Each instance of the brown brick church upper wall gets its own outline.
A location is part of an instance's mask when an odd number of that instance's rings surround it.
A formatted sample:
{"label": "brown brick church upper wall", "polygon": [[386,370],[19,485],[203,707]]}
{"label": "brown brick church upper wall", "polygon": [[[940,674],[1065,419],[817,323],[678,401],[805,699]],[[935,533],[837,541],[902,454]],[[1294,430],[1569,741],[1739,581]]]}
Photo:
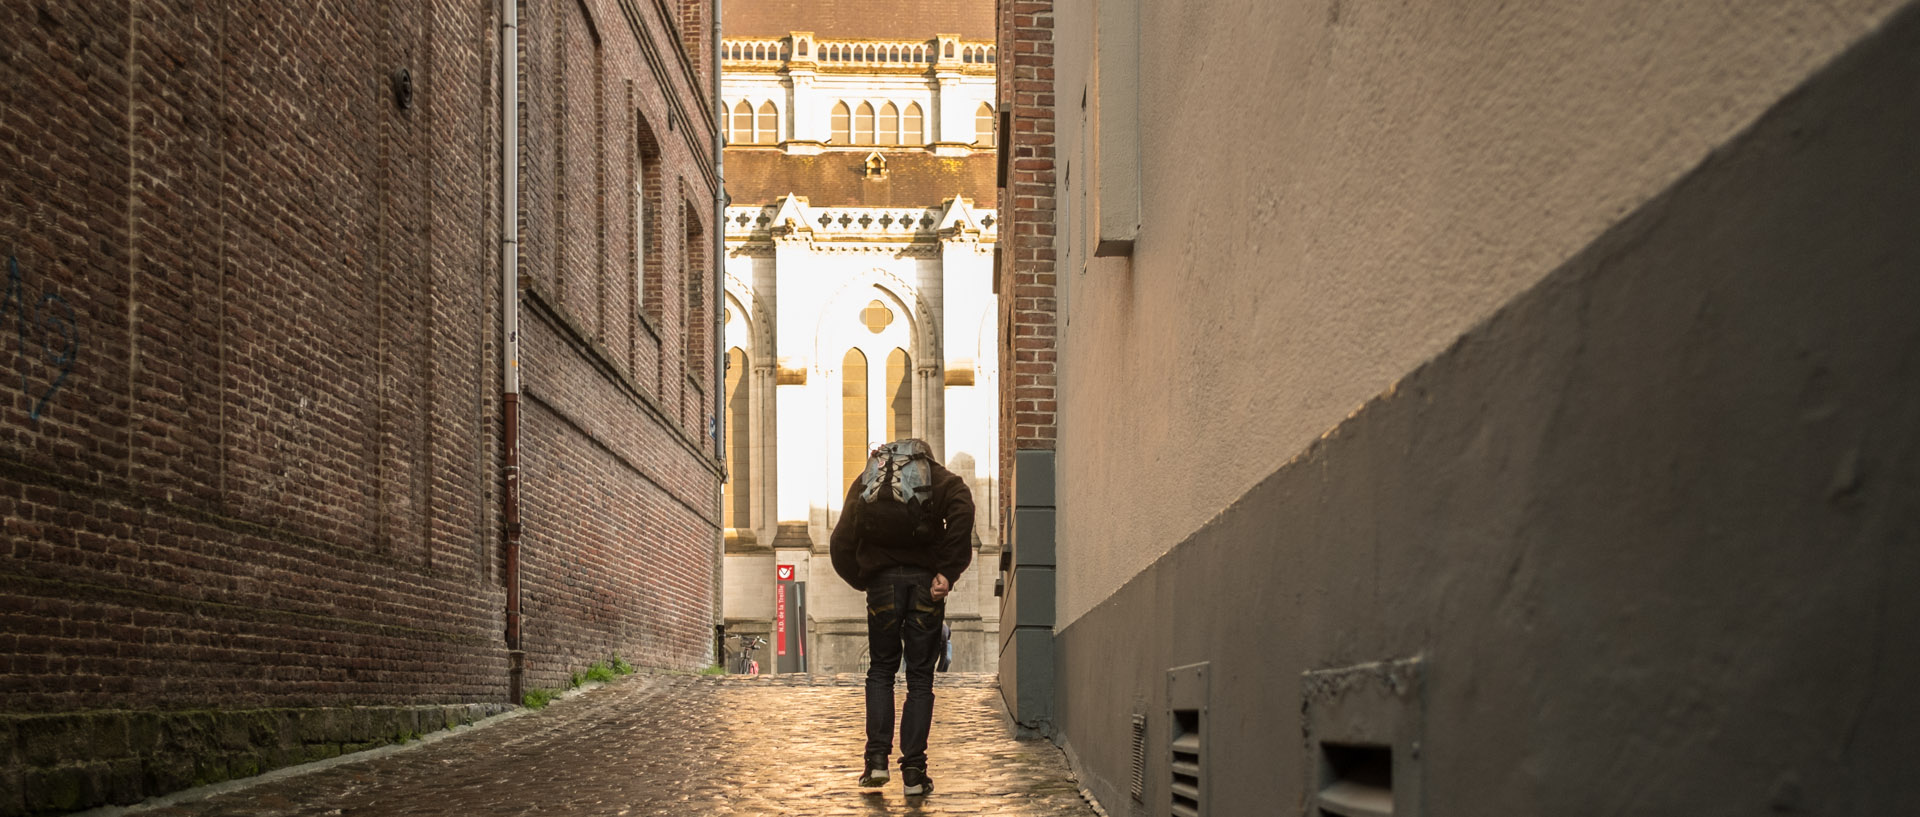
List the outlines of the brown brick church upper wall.
{"label": "brown brick church upper wall", "polygon": [[861,39],[927,39],[936,34],[951,34],[973,40],[994,39],[994,0],[739,0],[724,4],[722,25],[724,37],[782,37],[795,30],[812,31],[817,37]]}
{"label": "brown brick church upper wall", "polygon": [[729,149],[726,154],[726,187],[733,206],[771,204],[789,193],[802,195],[814,206],[932,206],[959,194],[978,207],[993,207],[995,199],[995,156],[989,152],[962,158],[939,157],[923,153],[885,153],[889,171],[884,178],[868,179],[863,171],[867,151],[834,151],[812,156],[790,156],[774,149]]}

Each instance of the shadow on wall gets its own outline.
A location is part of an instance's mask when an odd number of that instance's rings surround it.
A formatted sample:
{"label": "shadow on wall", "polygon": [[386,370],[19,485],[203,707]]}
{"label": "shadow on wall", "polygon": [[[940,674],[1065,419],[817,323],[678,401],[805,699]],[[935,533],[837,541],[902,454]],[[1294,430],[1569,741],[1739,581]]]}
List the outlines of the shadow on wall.
{"label": "shadow on wall", "polygon": [[[1181,773],[1200,780],[1201,811],[1217,814],[1259,814],[1275,803],[1326,802],[1343,781],[1393,801],[1392,814],[1791,813],[1910,814],[1920,798],[1914,774],[1920,657],[1909,642],[1920,623],[1920,502],[1920,156],[1920,5],[1913,5],[1819,73],[1693,171],[1282,468],[1058,635],[1060,724],[1090,790],[1113,811],[1125,810],[1137,779],[1148,805],[1180,798],[1167,757],[1185,741],[1199,756]],[[1411,719],[1367,737],[1365,753],[1302,736],[1315,682],[1417,663],[1423,676]],[[1173,668],[1210,663],[1201,720],[1168,693]]]}

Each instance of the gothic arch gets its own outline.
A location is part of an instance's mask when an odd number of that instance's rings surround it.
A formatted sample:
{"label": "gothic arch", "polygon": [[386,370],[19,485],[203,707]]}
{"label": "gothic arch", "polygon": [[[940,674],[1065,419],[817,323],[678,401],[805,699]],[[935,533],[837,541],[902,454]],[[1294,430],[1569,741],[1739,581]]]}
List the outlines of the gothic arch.
{"label": "gothic arch", "polygon": [[764,305],[757,300],[753,288],[731,271],[725,275],[725,292],[730,306],[737,306],[750,330],[750,354],[765,355],[772,349],[772,321]]}
{"label": "gothic arch", "polygon": [[[908,373],[914,384],[915,430],[937,448],[943,444],[937,436],[919,430],[933,428],[929,419],[942,408],[937,395],[940,368],[944,363],[939,319],[917,288],[891,271],[875,267],[851,276],[826,300],[814,333],[814,350],[810,380],[820,383],[821,417],[842,417],[841,362],[846,352],[871,336],[868,329],[855,319],[860,309],[877,298],[888,308],[905,315],[907,343],[902,346],[914,368]],[[840,493],[828,486],[845,486],[842,457],[822,456],[818,482],[827,492],[811,498],[814,506],[827,512],[821,522],[829,528],[838,520]],[[883,366],[884,354],[876,360]]]}
{"label": "gothic arch", "polygon": [[827,299],[814,334],[815,348],[813,367],[818,374],[833,375],[840,352],[833,351],[829,341],[838,341],[847,331],[838,323],[872,299],[870,292],[876,288],[890,297],[891,301],[909,316],[912,347],[907,350],[920,365],[931,365],[945,359],[940,346],[941,332],[939,319],[917,288],[892,272],[876,267],[851,276]]}

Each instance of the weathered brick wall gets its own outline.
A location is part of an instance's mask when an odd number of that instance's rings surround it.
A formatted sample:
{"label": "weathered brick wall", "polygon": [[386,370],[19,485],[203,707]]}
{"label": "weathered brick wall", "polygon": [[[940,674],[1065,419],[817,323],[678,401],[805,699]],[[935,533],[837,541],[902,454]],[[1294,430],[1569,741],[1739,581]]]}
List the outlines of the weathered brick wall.
{"label": "weathered brick wall", "polygon": [[[491,3],[206,3],[51,0],[0,6],[0,30],[11,32],[0,66],[0,250],[11,262],[0,304],[0,477],[0,715],[88,727],[94,711],[168,712],[492,702],[506,696],[500,509],[498,22]],[[685,257],[685,224],[649,224],[646,281],[636,279],[634,180],[643,138],[656,146],[647,196],[687,189],[697,205],[713,197],[706,89],[684,67],[678,32],[659,4],[587,0],[529,0],[522,13],[522,273],[531,288],[523,306],[526,645],[533,686],[556,686],[572,671],[615,652],[638,664],[691,669],[708,661],[717,534],[717,447],[706,435],[707,406],[676,410],[687,377],[711,381],[705,368],[685,369],[688,310],[669,306],[644,323],[633,311],[638,290],[660,288],[657,304],[685,304]],[[162,744],[131,747],[113,771],[15,749],[27,736],[0,727],[0,815],[108,802],[275,765],[257,755],[186,777],[152,766]],[[679,219],[678,192],[643,209],[655,221]],[[398,105],[393,74],[411,73],[411,106]]]}
{"label": "weathered brick wall", "polygon": [[[522,370],[527,396],[522,409],[524,616],[531,686],[555,686],[584,664],[613,652],[642,665],[688,668],[706,662],[712,622],[711,575],[716,566],[718,446],[707,435],[710,406],[686,403],[687,379],[712,380],[698,322],[712,318],[688,311],[689,283],[704,282],[713,273],[688,269],[687,258],[705,261],[705,247],[686,245],[691,216],[681,204],[711,210],[711,135],[706,88],[681,68],[677,29],[653,4],[632,4],[648,27],[643,42],[614,0],[570,1],[528,5],[523,14],[523,145],[522,276],[530,286],[523,322]],[[676,85],[663,89],[655,78],[672,75]]]}
{"label": "weathered brick wall", "polygon": [[998,203],[1006,228],[1001,229],[998,280],[1000,331],[1000,372],[1002,508],[1011,508],[1012,464],[1016,450],[1053,449],[1056,435],[1055,369],[1056,365],[1054,212],[1055,158],[1053,108],[1054,69],[1052,0],[1002,0],[998,3],[999,107],[1008,126],[1000,136],[1005,172]]}

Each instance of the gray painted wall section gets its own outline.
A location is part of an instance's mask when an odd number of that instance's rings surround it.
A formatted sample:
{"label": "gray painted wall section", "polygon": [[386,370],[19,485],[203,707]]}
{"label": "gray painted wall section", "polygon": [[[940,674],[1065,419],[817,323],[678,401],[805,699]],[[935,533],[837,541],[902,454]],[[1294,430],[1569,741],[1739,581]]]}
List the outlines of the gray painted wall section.
{"label": "gray painted wall section", "polygon": [[1050,450],[1025,450],[1016,452],[1013,480],[1014,520],[1008,567],[1002,578],[1004,585],[1001,614],[1000,685],[1008,712],[1022,730],[1043,734],[1052,733],[1055,704],[1054,631],[1056,605],[1055,486],[1054,452]]}
{"label": "gray painted wall section", "polygon": [[[1919,814],[1920,654],[1912,648],[1920,617],[1920,341],[1920,8],[1909,8],[1821,72],[1680,181],[1278,471],[1057,636],[1060,728],[1087,785],[1111,814],[1166,813],[1167,669],[1205,661],[1211,668],[1208,768],[1211,815],[1297,813],[1315,780],[1302,713],[1313,671],[1418,658],[1418,723],[1393,727],[1420,736],[1420,798],[1409,814]],[[1129,793],[1131,714],[1148,714],[1144,806],[1136,813]],[[1094,557],[1068,541],[1061,558]]]}

